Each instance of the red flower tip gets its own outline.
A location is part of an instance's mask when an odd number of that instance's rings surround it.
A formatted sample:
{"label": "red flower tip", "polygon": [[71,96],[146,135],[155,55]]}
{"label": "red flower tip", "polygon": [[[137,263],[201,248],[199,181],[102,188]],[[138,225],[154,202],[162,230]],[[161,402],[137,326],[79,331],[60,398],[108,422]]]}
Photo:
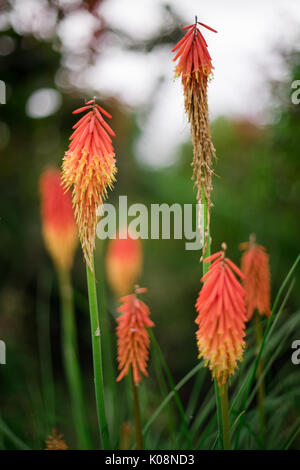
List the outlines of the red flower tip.
{"label": "red flower tip", "polygon": [[250,241],[241,244],[240,247],[244,252],[241,261],[241,268],[244,274],[244,285],[246,292],[247,314],[247,320],[250,320],[256,308],[260,315],[265,314],[268,318],[271,314],[270,303],[270,281],[269,258],[264,247],[255,243],[255,239],[254,235],[250,237]]}
{"label": "red flower tip", "polygon": [[135,294],[142,294],[147,293],[148,289],[147,291],[147,288],[142,288],[138,286],[135,286],[134,290]]}
{"label": "red flower tip", "polygon": [[116,331],[118,339],[118,369],[121,371],[117,379],[118,382],[128,373],[131,365],[132,369],[134,382],[137,383],[141,380],[141,371],[146,377],[148,374],[146,368],[148,360],[150,340],[147,328],[153,327],[154,323],[150,319],[150,309],[138,298],[136,294],[132,294],[119,299],[122,303],[118,310],[121,314],[117,319],[118,325]]}
{"label": "red flower tip", "polygon": [[216,33],[217,31],[210,27],[197,21],[194,24],[184,27],[183,30],[188,30],[184,37],[178,42],[172,50],[172,52],[177,51],[173,61],[179,60],[175,70],[175,75],[176,77],[181,75],[184,83],[188,84],[191,78],[195,78],[197,82],[203,78],[206,78],[210,76],[213,68],[210,55],[207,48],[207,44],[198,26],[198,24]]}
{"label": "red flower tip", "polygon": [[203,357],[212,372],[213,376],[217,378],[219,384],[224,384],[227,380],[234,372],[237,366],[237,362],[242,359],[244,345],[245,327],[246,316],[245,291],[238,280],[235,274],[242,278],[243,275],[239,269],[229,258],[225,257],[225,251],[220,251],[207,258],[206,262],[213,261],[207,274],[203,276],[201,280],[204,284],[199,294],[196,304],[196,309],[198,313],[196,320],[198,327],[197,336],[199,352],[199,358]]}

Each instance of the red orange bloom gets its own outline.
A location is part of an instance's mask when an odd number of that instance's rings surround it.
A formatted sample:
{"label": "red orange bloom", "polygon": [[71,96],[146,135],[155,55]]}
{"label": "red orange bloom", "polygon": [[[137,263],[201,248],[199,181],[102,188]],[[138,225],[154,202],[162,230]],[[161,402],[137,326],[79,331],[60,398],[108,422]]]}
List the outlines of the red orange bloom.
{"label": "red orange bloom", "polygon": [[199,358],[203,357],[215,377],[220,385],[225,384],[227,380],[234,372],[237,366],[237,362],[242,359],[244,345],[245,327],[246,316],[245,291],[238,280],[235,274],[242,279],[245,277],[239,269],[230,259],[225,257],[224,251],[220,251],[205,259],[206,263],[213,261],[207,273],[203,276],[201,280],[204,284],[199,294],[196,304],[196,308],[198,315],[195,322],[199,325],[197,333],[197,339],[199,351]]}
{"label": "red orange bloom", "polygon": [[182,30],[189,30],[185,35],[175,46],[172,50],[172,52],[177,51],[173,61],[179,60],[177,67],[176,65],[175,73],[176,77],[181,75],[183,83],[188,83],[192,76],[195,78],[197,82],[202,78],[206,78],[210,76],[213,68],[210,55],[208,51],[206,41],[198,27],[198,24],[216,33],[217,31],[210,27],[202,23],[196,21],[194,24],[186,26]]}
{"label": "red orange bloom", "polygon": [[72,266],[74,254],[78,241],[76,225],[73,213],[71,198],[69,194],[65,194],[62,187],[60,172],[55,168],[50,168],[42,173],[40,180],[41,202],[42,226],[44,239],[46,247],[54,262],[59,269],[68,269]]}
{"label": "red orange bloom", "polygon": [[135,285],[141,272],[143,257],[141,241],[139,239],[135,240],[130,237],[128,232],[125,239],[118,237],[110,240],[106,257],[106,266],[107,278],[109,283],[117,298],[121,297],[128,294],[133,291],[134,283]]}
{"label": "red orange bloom", "polygon": [[73,187],[72,197],[76,220],[79,230],[79,235],[86,262],[92,269],[92,256],[95,245],[96,213],[98,206],[102,204],[107,195],[107,189],[112,187],[115,177],[116,171],[114,152],[112,144],[111,136],[115,136],[113,131],[103,118],[102,115],[111,118],[111,116],[93,100],[85,102],[85,106],[72,112],[75,114],[88,111],[73,127],[74,131],[70,138],[71,142],[63,160],[63,182],[66,189]]}
{"label": "red orange bloom", "polygon": [[150,309],[138,298],[136,294],[142,293],[147,290],[138,288],[135,293],[121,298],[122,305],[117,309],[122,315],[117,318],[118,326],[117,325],[118,348],[118,369],[121,371],[117,379],[118,382],[129,372],[130,366],[132,367],[134,383],[138,383],[141,379],[141,371],[145,376],[149,376],[146,369],[148,358],[150,341],[148,332],[146,328],[153,327],[154,323],[150,319]]}
{"label": "red orange bloom", "polygon": [[250,320],[256,308],[260,315],[265,314],[268,318],[271,314],[270,305],[270,282],[269,257],[264,247],[255,243],[254,236],[250,237],[250,242],[241,243],[240,248],[245,251],[242,256],[241,264],[241,268],[245,276],[244,285],[246,292],[247,314],[247,319]]}

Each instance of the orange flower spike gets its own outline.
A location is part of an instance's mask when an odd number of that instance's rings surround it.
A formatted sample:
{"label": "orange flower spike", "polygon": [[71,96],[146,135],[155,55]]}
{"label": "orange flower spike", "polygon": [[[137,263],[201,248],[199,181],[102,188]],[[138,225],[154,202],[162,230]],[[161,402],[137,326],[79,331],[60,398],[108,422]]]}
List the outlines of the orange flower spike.
{"label": "orange flower spike", "polygon": [[243,355],[246,317],[245,291],[235,275],[236,274],[242,279],[244,278],[243,274],[232,261],[225,257],[225,251],[220,251],[207,258],[205,262],[215,261],[210,267],[208,273],[200,279],[204,284],[199,294],[196,304],[196,308],[198,315],[195,321],[198,325],[197,338],[199,353],[199,359],[203,357],[212,372],[212,374],[218,381],[219,385],[225,384],[237,367],[237,362],[241,360]]}
{"label": "orange flower spike", "polygon": [[122,306],[117,310],[122,314],[117,319],[118,324],[116,331],[118,339],[118,369],[121,371],[117,379],[118,382],[128,373],[131,366],[133,371],[133,377],[135,384],[141,381],[141,371],[145,376],[149,376],[146,369],[149,353],[150,340],[147,328],[153,327],[154,323],[150,319],[150,310],[136,295],[141,294],[147,290],[138,288],[135,293],[121,298]]}
{"label": "orange flower spike", "polygon": [[269,258],[264,247],[255,243],[255,236],[251,234],[249,242],[242,243],[240,247],[244,252],[241,261],[241,268],[245,276],[244,285],[246,292],[247,314],[247,320],[251,319],[256,308],[260,315],[265,315],[269,317],[271,313],[270,304],[270,281]]}
{"label": "orange flower spike", "polygon": [[44,240],[46,247],[56,266],[60,269],[70,269],[72,265],[75,251],[78,241],[77,230],[72,207],[72,203],[70,194],[65,194],[62,185],[60,172],[55,168],[49,168],[42,173],[40,180],[41,204],[42,227]]}
{"label": "orange flower spike", "polygon": [[79,235],[85,259],[90,268],[92,269],[92,256],[95,245],[95,234],[97,218],[96,213],[98,206],[101,205],[107,196],[107,188],[111,189],[115,180],[115,175],[117,171],[115,163],[115,156],[111,137],[116,135],[103,118],[102,114],[111,119],[111,115],[95,103],[95,98],[85,103],[86,105],[72,112],[76,114],[83,112],[88,111],[73,127],[74,131],[70,138],[70,142],[69,147],[64,156],[62,170],[64,188],[67,190],[73,187],[72,197],[75,216],[79,231]]}
{"label": "orange flower spike", "polygon": [[109,242],[106,258],[106,271],[109,284],[117,298],[127,295],[133,291],[134,286],[137,282],[141,272],[143,260],[143,256],[141,240],[131,238],[128,232],[125,238],[120,238],[120,234],[116,239],[111,239]]}

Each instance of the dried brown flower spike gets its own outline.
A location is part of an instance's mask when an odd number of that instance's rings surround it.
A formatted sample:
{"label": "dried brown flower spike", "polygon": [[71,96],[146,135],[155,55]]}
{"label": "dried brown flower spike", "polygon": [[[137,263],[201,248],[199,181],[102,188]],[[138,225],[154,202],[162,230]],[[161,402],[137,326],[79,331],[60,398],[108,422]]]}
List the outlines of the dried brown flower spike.
{"label": "dried brown flower spike", "polygon": [[[216,156],[216,152],[211,137],[209,123],[209,117],[207,99],[207,85],[212,73],[213,68],[205,40],[197,25],[203,26],[212,31],[217,32],[205,24],[198,22],[196,16],[196,20],[194,24],[184,27],[183,30],[189,30],[186,34],[177,44],[172,51],[177,53],[173,60],[175,61],[180,58],[175,70],[175,76],[177,77],[181,75],[184,91],[185,108],[191,127],[194,156],[192,164],[193,168],[193,177],[197,191],[197,201],[203,203],[207,202],[207,206],[208,228],[210,209],[212,204],[210,196],[212,189],[212,161]],[[206,232],[205,241],[208,234]]]}

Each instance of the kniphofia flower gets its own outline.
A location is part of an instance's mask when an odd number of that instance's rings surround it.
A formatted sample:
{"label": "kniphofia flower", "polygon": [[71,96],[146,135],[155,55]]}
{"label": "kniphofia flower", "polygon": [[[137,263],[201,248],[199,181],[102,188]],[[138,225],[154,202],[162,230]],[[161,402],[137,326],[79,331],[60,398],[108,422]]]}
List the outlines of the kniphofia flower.
{"label": "kniphofia flower", "polygon": [[127,295],[133,291],[134,286],[137,282],[140,275],[143,261],[142,245],[140,240],[131,238],[130,234],[127,231],[121,239],[122,234],[118,234],[117,239],[110,239],[106,257],[106,267],[107,279],[111,287],[117,298]]}
{"label": "kniphofia flower", "polygon": [[220,251],[205,259],[205,263],[213,262],[209,268],[209,271],[203,276],[201,280],[204,284],[199,294],[196,304],[196,309],[198,313],[196,320],[198,325],[197,340],[199,351],[199,358],[203,358],[220,385],[225,384],[227,380],[234,372],[237,367],[237,362],[241,360],[243,355],[246,317],[245,291],[236,276],[243,279],[244,275],[239,269],[229,258],[225,257],[225,251]]}
{"label": "kniphofia flower", "polygon": [[68,447],[63,438],[63,434],[58,434],[56,430],[52,429],[51,433],[48,437],[48,438],[45,442],[46,447],[45,450],[68,450]]}
{"label": "kniphofia flower", "polygon": [[92,257],[95,244],[95,233],[97,218],[96,212],[99,205],[101,205],[107,196],[107,189],[112,187],[115,178],[116,170],[114,150],[112,144],[111,136],[115,136],[114,132],[106,122],[102,115],[111,118],[111,115],[98,105],[94,99],[85,103],[85,106],[74,111],[73,114],[76,114],[87,111],[87,112],[73,127],[74,131],[70,138],[71,142],[63,160],[63,180],[65,189],[73,188],[72,197],[75,216],[79,231],[79,235],[85,259],[92,270]]}
{"label": "kniphofia flower", "polygon": [[72,207],[71,195],[64,193],[62,186],[60,171],[55,168],[49,168],[42,173],[40,180],[41,204],[42,228],[45,245],[56,266],[60,269],[70,269],[72,265],[75,251],[78,241],[77,230]]}
{"label": "kniphofia flower", "polygon": [[137,383],[141,380],[141,371],[145,376],[149,376],[146,369],[148,360],[150,340],[147,328],[153,327],[154,323],[150,319],[150,309],[136,295],[143,293],[147,290],[142,288],[136,288],[135,293],[121,298],[122,305],[117,309],[121,314],[117,319],[118,324],[116,329],[118,341],[118,369],[121,371],[117,379],[118,382],[128,373],[131,366],[132,368],[134,382]]}
{"label": "kniphofia flower", "polygon": [[241,263],[241,268],[245,278],[243,282],[246,292],[247,314],[247,320],[251,319],[256,308],[260,315],[265,315],[269,317],[271,313],[270,306],[270,281],[269,258],[264,247],[255,243],[255,236],[252,235],[249,242],[245,242],[240,245],[241,250],[245,250],[242,256]]}
{"label": "kniphofia flower", "polygon": [[194,156],[193,161],[193,177],[197,191],[197,200],[202,203],[207,201],[208,211],[208,222],[207,233],[205,233],[205,240],[207,240],[209,224],[209,218],[211,203],[210,195],[212,190],[212,162],[216,155],[215,149],[211,139],[208,110],[207,95],[207,85],[212,73],[213,68],[211,58],[207,48],[207,44],[198,26],[203,26],[211,31],[216,32],[214,29],[202,23],[198,22],[196,17],[195,23],[182,28],[187,31],[186,35],[177,43],[172,52],[177,52],[173,60],[179,61],[175,69],[175,77],[181,76],[184,90],[185,109],[191,126],[191,130]]}

